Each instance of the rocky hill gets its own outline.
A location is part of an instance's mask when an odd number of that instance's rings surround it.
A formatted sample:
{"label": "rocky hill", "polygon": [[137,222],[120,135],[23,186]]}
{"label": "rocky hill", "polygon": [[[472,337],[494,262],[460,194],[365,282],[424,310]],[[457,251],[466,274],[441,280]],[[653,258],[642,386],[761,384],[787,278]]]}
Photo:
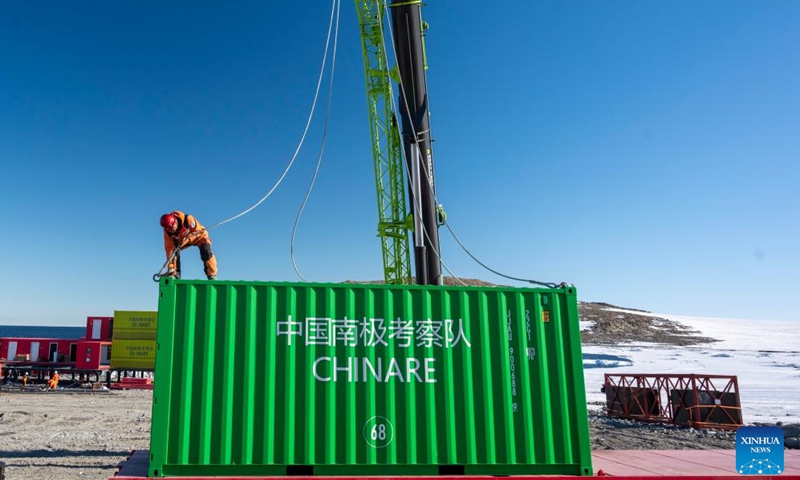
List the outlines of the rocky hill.
{"label": "rocky hill", "polygon": [[642,342],[680,346],[686,346],[717,341],[715,339],[701,336],[698,332],[677,322],[655,316],[646,311],[616,306],[600,302],[579,302],[579,317],[582,322],[587,322],[589,326],[581,332],[582,343],[586,345],[614,345],[622,343]]}

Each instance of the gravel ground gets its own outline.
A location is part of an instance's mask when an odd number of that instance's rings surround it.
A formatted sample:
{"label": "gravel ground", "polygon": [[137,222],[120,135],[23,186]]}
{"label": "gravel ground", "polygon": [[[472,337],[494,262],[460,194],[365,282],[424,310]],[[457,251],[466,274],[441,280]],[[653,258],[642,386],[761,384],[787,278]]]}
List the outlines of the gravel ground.
{"label": "gravel ground", "polygon": [[4,391],[0,396],[0,460],[6,464],[6,476],[7,480],[76,479],[109,479],[117,470],[116,466],[134,450],[149,449],[152,391],[135,390],[89,393],[77,392],[34,392],[16,393]]}
{"label": "gravel ground", "polygon": [[[40,392],[34,393],[3,392],[0,396],[0,437],[5,440],[0,447],[0,460],[6,463],[7,480],[71,479],[98,480],[111,478],[116,471],[116,466],[134,450],[149,449],[152,392],[131,390],[99,393]],[[591,413],[589,418],[592,449],[731,449],[735,447],[735,432],[699,430],[609,418],[602,414]]]}
{"label": "gravel ground", "polygon": [[589,418],[591,445],[593,450],[682,450],[735,449],[736,436],[735,431],[731,431],[708,429],[697,429],[651,423],[647,423],[608,417],[604,414],[590,413]]}
{"label": "gravel ground", "polygon": [[[116,471],[116,466],[134,450],[149,449],[152,392],[130,390],[105,393],[86,393],[52,392],[25,393],[3,392],[0,396],[0,437],[5,440],[0,448],[0,460],[7,464],[7,480],[60,479],[109,479]],[[731,449],[735,447],[735,433],[715,430],[699,430],[609,418],[603,414],[591,413],[589,419],[592,449]]]}

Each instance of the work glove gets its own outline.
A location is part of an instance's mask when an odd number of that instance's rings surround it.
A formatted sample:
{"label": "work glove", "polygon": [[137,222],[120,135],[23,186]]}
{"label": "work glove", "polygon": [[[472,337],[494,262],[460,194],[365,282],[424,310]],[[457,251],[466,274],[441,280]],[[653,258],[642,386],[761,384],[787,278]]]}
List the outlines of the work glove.
{"label": "work glove", "polygon": [[177,279],[180,279],[180,273],[173,269],[169,269],[165,275],[165,276],[169,276],[173,277]]}

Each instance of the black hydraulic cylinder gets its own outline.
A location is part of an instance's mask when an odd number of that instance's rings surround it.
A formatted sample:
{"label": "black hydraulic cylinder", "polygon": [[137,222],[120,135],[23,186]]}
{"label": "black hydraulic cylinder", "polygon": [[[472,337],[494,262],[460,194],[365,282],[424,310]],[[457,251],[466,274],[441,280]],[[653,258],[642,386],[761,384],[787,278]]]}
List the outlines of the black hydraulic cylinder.
{"label": "black hydraulic cylinder", "polygon": [[390,3],[397,63],[401,80],[400,107],[405,158],[410,172],[409,186],[412,210],[415,220],[415,254],[416,280],[418,284],[442,285],[442,280],[435,185],[430,129],[427,86],[424,65],[420,3],[399,0]]}

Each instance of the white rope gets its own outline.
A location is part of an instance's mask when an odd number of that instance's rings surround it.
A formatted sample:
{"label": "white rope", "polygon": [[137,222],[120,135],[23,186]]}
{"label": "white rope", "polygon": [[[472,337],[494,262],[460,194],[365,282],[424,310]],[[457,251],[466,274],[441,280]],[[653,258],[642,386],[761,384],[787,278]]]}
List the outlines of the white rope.
{"label": "white rope", "polygon": [[333,0],[332,3],[331,15],[323,59],[311,109],[302,135],[293,156],[287,166],[278,180],[269,192],[253,205],[239,214],[219,222],[207,228],[208,230],[224,224],[241,217],[256,208],[268,198],[280,184],[292,166],[303,144],[313,117],[323,76],[329,48],[330,38],[336,4],[338,0]]}
{"label": "white rope", "polygon": [[297,266],[294,254],[294,246],[298,225],[302,214],[315,184],[321,164],[327,136],[329,119],[332,101],[338,39],[340,4],[340,0],[336,0],[336,26],[334,36],[332,59],[329,87],[328,101],[320,149],[314,173],[304,199],[296,217],[292,231],[290,246],[290,254],[293,267],[295,272],[303,282],[308,282],[300,272]]}
{"label": "white rope", "polygon": [[[203,229],[195,233],[201,233],[212,229],[241,217],[253,210],[266,200],[282,182],[286,175],[292,167],[303,144],[312,120],[317,102],[328,54],[331,34],[334,17],[338,0],[332,0],[331,14],[323,58],[312,104],[304,130],[294,153],[290,161],[273,187],[256,203],[240,213]],[[176,248],[171,256],[164,263],[158,273],[152,277],[156,282],[163,274],[167,273],[167,266],[177,254],[180,249]],[[338,31],[338,21],[337,23],[337,33]]]}
{"label": "white rope", "polygon": [[[334,44],[332,60],[331,76],[328,103],[328,108],[325,119],[322,144],[320,150],[316,167],[310,185],[300,209],[297,214],[293,228],[290,250],[291,259],[296,275],[305,282],[307,281],[297,267],[294,252],[294,243],[299,220],[306,205],[316,180],[321,163],[324,149],[330,111],[337,48],[339,19],[339,11],[337,6],[336,32],[334,36]],[[435,252],[440,262],[447,272],[460,283],[464,286],[468,286],[452,272],[441,258],[437,252]],[[391,103],[393,114],[397,117],[394,101],[394,97],[390,82],[389,86],[392,103]],[[386,52],[385,36],[381,31],[381,38],[384,43],[383,48],[384,56]],[[408,171],[408,165],[403,161],[409,180],[410,178],[413,186],[413,181],[412,177]],[[418,216],[421,215],[419,204],[415,202],[414,206]],[[423,231],[429,242],[431,241],[430,236],[425,228]],[[385,56],[384,61],[387,66],[389,61]],[[392,39],[393,47],[394,52],[394,43]],[[379,21],[379,26],[383,23]]]}

